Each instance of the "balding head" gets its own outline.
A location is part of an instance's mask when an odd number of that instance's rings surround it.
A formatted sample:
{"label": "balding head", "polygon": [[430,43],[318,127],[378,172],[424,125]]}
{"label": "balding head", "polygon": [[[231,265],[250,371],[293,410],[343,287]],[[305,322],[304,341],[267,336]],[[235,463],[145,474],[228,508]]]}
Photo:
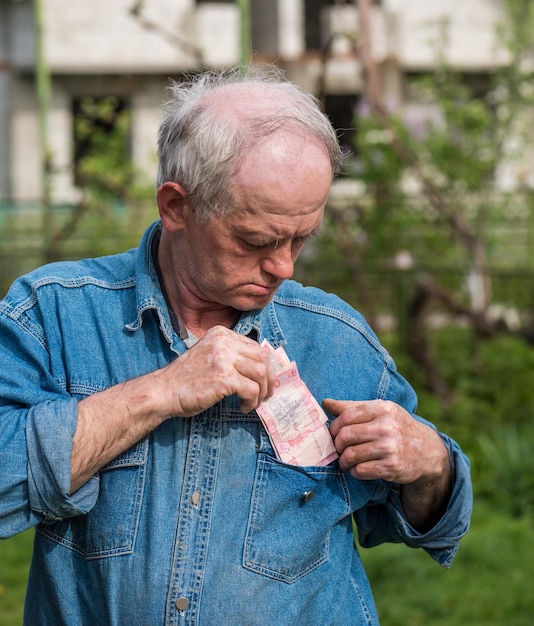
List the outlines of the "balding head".
{"label": "balding head", "polygon": [[159,167],[158,186],[168,181],[175,182],[183,187],[196,207],[200,219],[222,216],[231,203],[231,189],[233,180],[250,151],[264,141],[278,141],[282,138],[294,137],[296,142],[308,139],[323,146],[329,160],[332,178],[338,174],[341,166],[341,153],[335,132],[326,116],[321,112],[316,99],[283,79],[278,71],[272,68],[254,68],[246,70],[233,69],[218,73],[211,72],[198,75],[186,81],[172,84],[170,88],[172,97],[166,105],[166,115],[159,132],[158,143]]}

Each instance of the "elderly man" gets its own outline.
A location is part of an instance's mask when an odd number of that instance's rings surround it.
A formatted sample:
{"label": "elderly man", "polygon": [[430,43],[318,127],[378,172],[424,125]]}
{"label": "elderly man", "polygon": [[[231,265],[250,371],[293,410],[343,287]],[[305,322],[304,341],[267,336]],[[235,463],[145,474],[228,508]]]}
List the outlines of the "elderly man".
{"label": "elderly man", "polygon": [[[270,71],[206,73],[173,85],[159,134],[158,221],[147,229],[138,249],[113,256],[45,266],[16,281],[0,305],[1,366],[0,375],[0,533],[7,537],[35,525],[36,535],[24,620],[29,625],[301,625],[378,624],[370,587],[352,536],[352,515],[364,547],[392,541],[423,548],[442,565],[449,566],[469,523],[472,499],[468,463],[457,444],[415,414],[416,396],[362,317],[337,297],[291,281],[294,263],[305,242],[318,233],[332,180],[340,172],[341,156],[335,132],[312,98]],[[323,404],[333,456],[316,464],[283,461],[258,412],[277,393],[278,371],[264,340],[296,364],[307,398]]]}

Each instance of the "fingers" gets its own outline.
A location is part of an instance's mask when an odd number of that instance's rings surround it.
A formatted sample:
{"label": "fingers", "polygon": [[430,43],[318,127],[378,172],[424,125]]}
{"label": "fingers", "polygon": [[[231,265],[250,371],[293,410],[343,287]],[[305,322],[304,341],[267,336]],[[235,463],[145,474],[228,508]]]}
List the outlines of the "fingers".
{"label": "fingers", "polygon": [[396,482],[402,471],[403,463],[402,457],[393,441],[378,440],[374,440],[369,442],[350,445],[345,447],[339,458],[340,467],[344,471],[349,471],[352,476],[361,480],[369,480],[380,478],[387,480],[391,482]]}
{"label": "fingers", "polygon": [[[336,417],[330,424],[330,432],[334,438],[345,427],[349,427],[354,424],[366,423],[372,420],[374,415],[381,410],[374,404],[379,401],[344,401],[327,398],[323,400],[322,405],[325,410]],[[346,433],[342,434],[343,439]]]}
{"label": "fingers", "polygon": [[264,400],[272,394],[275,385],[276,375],[266,351],[255,341],[222,327],[217,327],[209,333],[210,347],[210,360],[214,375],[232,387],[231,393],[235,393],[242,399],[241,410],[246,413],[255,408]]}
{"label": "fingers", "polygon": [[246,413],[255,408],[266,398],[272,394],[276,376],[267,354],[258,343],[221,326],[213,328],[192,348],[168,366],[167,379],[172,390],[165,389],[165,393],[174,394],[174,415],[187,416],[194,415],[212,406],[225,397],[236,394],[242,399],[241,410]]}
{"label": "fingers", "polygon": [[393,482],[406,483],[416,479],[425,471],[422,462],[425,457],[420,430],[429,428],[416,420],[400,406],[392,402],[379,400],[358,402],[336,401],[328,399],[322,403],[325,409],[337,416],[329,426],[339,458],[340,469],[351,473],[354,477],[365,480],[380,478]]}
{"label": "fingers", "polygon": [[326,411],[335,416],[337,416],[345,409],[353,403],[348,401],[335,400],[331,398],[327,398],[323,400],[322,404]]}

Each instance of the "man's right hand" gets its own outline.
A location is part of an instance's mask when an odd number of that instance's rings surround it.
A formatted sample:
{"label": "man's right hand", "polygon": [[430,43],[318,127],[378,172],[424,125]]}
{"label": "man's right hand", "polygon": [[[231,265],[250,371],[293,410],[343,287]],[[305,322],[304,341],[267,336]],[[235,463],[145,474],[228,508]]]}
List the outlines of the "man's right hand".
{"label": "man's right hand", "polygon": [[154,373],[156,385],[160,391],[162,402],[168,406],[161,411],[171,416],[193,416],[212,406],[225,397],[236,394],[241,398],[241,412],[246,413],[256,408],[264,400],[271,395],[274,388],[276,376],[266,351],[255,341],[222,326],[216,326],[208,331],[195,346],[164,368]]}

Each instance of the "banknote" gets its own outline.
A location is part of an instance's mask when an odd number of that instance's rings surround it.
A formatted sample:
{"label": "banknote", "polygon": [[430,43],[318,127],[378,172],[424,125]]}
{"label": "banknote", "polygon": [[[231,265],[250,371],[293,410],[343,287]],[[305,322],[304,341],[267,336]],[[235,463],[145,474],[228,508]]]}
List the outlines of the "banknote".
{"label": "banknote", "polygon": [[257,411],[268,433],[277,457],[284,462],[295,465],[305,466],[316,465],[326,465],[338,457],[327,424],[328,419],[325,413],[300,377],[296,363],[290,360],[282,347],[275,349],[265,340],[261,345],[268,353],[277,375],[275,389],[272,396],[266,400],[258,407]]}

